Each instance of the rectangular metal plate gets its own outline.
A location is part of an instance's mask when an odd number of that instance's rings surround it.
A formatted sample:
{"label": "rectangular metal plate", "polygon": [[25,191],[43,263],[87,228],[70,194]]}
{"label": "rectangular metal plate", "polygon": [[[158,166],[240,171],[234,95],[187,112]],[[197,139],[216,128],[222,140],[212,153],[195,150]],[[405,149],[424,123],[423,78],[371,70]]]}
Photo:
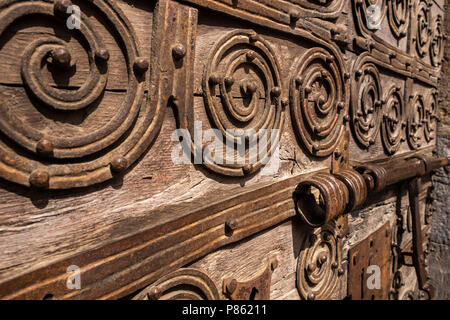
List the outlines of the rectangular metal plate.
{"label": "rectangular metal plate", "polygon": [[[348,294],[351,299],[356,300],[387,300],[390,286],[389,279],[390,253],[391,231],[389,221],[386,224],[354,247],[349,250]],[[378,288],[376,276],[378,278],[380,286]]]}

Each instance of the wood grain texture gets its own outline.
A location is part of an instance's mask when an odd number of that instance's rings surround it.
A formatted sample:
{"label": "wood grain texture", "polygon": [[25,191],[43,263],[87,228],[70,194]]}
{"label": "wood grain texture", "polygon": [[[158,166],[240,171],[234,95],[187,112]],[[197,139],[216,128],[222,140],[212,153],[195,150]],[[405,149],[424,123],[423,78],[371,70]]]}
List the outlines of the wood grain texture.
{"label": "wood grain texture", "polygon": [[[198,206],[215,202],[303,174],[330,169],[330,157],[317,158],[309,155],[296,134],[290,112],[286,112],[280,142],[280,168],[276,174],[267,177],[259,173],[244,177],[226,177],[214,174],[200,165],[174,165],[171,159],[172,150],[179,143],[172,140],[173,131],[178,128],[177,108],[169,104],[164,110],[165,114],[160,132],[148,149],[123,175],[119,175],[109,181],[88,187],[64,190],[41,191],[20,186],[0,179],[0,283],[79,253],[101,247],[139,232],[183,217]],[[211,120],[206,112],[202,86],[204,68],[210,52],[219,39],[235,29],[253,30],[267,41],[279,64],[282,81],[282,96],[288,96],[291,69],[295,59],[314,46],[326,47],[342,59],[345,71],[350,72],[359,54],[358,50],[340,50],[335,43],[329,45],[328,23],[322,28],[308,20],[293,29],[289,27],[287,11],[281,16],[272,9],[268,9],[266,18],[248,16],[227,7],[228,15],[204,9],[205,1],[180,1],[184,3],[199,3],[195,47],[193,86],[192,106],[188,105],[194,118],[211,127]],[[51,21],[45,23],[37,19],[21,21],[8,30],[0,45],[0,61],[6,61],[0,77],[0,101],[9,101],[11,107],[28,121],[64,136],[76,136],[79,132],[96,129],[114,115],[127,84],[123,76],[127,71],[123,53],[115,40],[117,36],[105,27],[101,15],[94,23],[110,53],[109,78],[101,102],[90,110],[79,112],[69,119],[63,114],[51,119],[59,124],[48,121],[51,116],[44,110],[26,108],[27,95],[20,74],[20,52],[37,35],[56,35]],[[295,285],[297,260],[301,241],[307,232],[293,218],[236,244],[228,245],[188,265],[206,272],[220,289],[223,277],[230,276],[246,279],[261,267],[263,257],[273,253],[279,256],[279,265],[272,277],[272,299],[299,299],[299,294]],[[404,190],[396,199],[397,189],[389,189],[382,195],[375,196],[366,207],[349,215],[350,235],[345,239],[344,252],[388,220],[395,225],[397,210],[404,216],[405,229],[407,222],[407,202]],[[143,56],[151,57],[152,45],[155,1],[116,0],[134,30]],[[43,79],[52,86],[60,88],[78,88],[83,84],[89,73],[88,59],[85,50],[76,39],[68,39],[68,45],[77,64],[76,73],[68,79],[56,76],[49,70],[44,70]],[[398,83],[404,93],[411,91],[427,94],[431,87],[419,78],[407,85],[405,75],[396,74],[388,68],[380,66],[380,78],[383,89]],[[363,162],[387,159],[379,133],[370,149],[361,150],[351,133],[350,144],[350,159]],[[351,25],[351,4],[347,4],[339,21],[347,26]],[[1,132],[0,137],[6,146],[24,154],[28,152],[16,146]],[[403,50],[407,48],[406,40],[397,41],[387,36],[387,43]],[[412,152],[405,141],[395,155],[399,156]],[[336,291],[333,298],[345,298],[345,276],[340,290]],[[434,139],[421,147],[422,152],[429,154],[435,143]],[[399,246],[405,246],[412,236],[406,233]],[[151,89],[146,83],[144,100],[148,100]],[[85,111],[95,115],[95,121],[86,118]],[[388,32],[388,24],[378,32],[383,35]],[[58,37],[69,38],[65,31],[58,32]],[[86,6],[82,11],[98,17]],[[154,70],[151,65],[148,74],[167,70]],[[351,131],[351,123],[345,123],[346,130]],[[357,32],[352,28],[348,32],[355,37]],[[214,1],[213,10],[221,7]],[[284,2],[283,12],[289,7]],[[434,8],[434,13],[440,12],[438,8]]]}

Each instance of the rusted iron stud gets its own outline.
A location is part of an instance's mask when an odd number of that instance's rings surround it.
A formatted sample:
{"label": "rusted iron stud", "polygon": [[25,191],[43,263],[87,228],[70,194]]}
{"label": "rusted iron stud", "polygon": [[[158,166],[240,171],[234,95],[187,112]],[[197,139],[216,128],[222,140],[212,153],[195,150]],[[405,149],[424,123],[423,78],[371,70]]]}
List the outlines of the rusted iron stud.
{"label": "rusted iron stud", "polygon": [[229,236],[231,236],[234,231],[238,228],[238,224],[236,219],[232,218],[229,218],[225,223],[225,233]]}
{"label": "rusted iron stud", "polygon": [[147,71],[149,67],[149,61],[142,57],[139,57],[135,60],[134,65],[134,66],[137,72],[142,73],[146,72]]}
{"label": "rusted iron stud", "polygon": [[100,49],[96,51],[95,56],[99,61],[106,62],[109,60],[110,56],[109,51],[106,49]]}
{"label": "rusted iron stud", "polygon": [[49,181],[49,177],[50,179],[48,172],[40,169],[37,169],[30,174],[29,181],[30,185],[31,185],[38,188],[44,188],[48,187]]}
{"label": "rusted iron stud", "polygon": [[211,76],[209,78],[209,83],[212,85],[218,85],[220,83],[221,79],[221,77],[217,74],[211,74]]}
{"label": "rusted iron stud", "polygon": [[124,171],[128,166],[128,162],[126,158],[122,157],[116,157],[118,158],[114,158],[111,162],[111,170],[114,172],[119,173]]}
{"label": "rusted iron stud", "polygon": [[147,294],[147,298],[150,300],[158,300],[161,296],[162,293],[159,287],[157,286],[153,286],[155,287],[150,288],[149,292]]}
{"label": "rusted iron stud", "polygon": [[52,142],[46,139],[42,139],[37,143],[36,148],[36,152],[39,154],[48,156],[49,155],[53,152],[54,148]]}
{"label": "rusted iron stud", "polygon": [[64,69],[66,69],[70,67],[71,58],[71,54],[69,52],[66,48],[58,48],[54,50],[53,50],[51,54],[53,61],[55,65]]}
{"label": "rusted iron stud", "polygon": [[235,78],[231,76],[228,76],[224,78],[224,82],[225,84],[229,89],[235,82]]}
{"label": "rusted iron stud", "polygon": [[290,22],[294,24],[295,23],[300,19],[300,13],[296,10],[292,9],[292,11],[291,9],[289,13],[290,21]]}
{"label": "rusted iron stud", "polygon": [[173,57],[177,60],[179,60],[183,59],[186,55],[187,52],[185,46],[179,43],[172,48],[172,53]]}
{"label": "rusted iron stud", "polygon": [[271,93],[273,97],[279,97],[281,94],[281,88],[279,87],[274,87],[273,89],[272,87]]}

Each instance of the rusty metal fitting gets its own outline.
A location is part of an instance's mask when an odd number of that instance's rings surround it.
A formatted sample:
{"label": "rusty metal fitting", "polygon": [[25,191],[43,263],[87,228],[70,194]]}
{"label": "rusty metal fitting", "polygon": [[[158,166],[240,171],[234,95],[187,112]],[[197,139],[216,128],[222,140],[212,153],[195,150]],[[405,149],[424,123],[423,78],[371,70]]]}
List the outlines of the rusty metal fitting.
{"label": "rusty metal fitting", "polygon": [[349,193],[349,201],[347,206],[346,211],[351,211],[359,207],[366,201],[368,194],[368,188],[365,180],[363,176],[355,170],[351,169],[345,169],[335,173],[335,176],[345,184],[348,189]]}
{"label": "rusty metal fitting", "polygon": [[106,49],[101,49],[97,51],[96,50],[95,56],[99,61],[103,62],[107,62],[109,60],[110,56],[109,51]]}
{"label": "rusty metal fitting", "polygon": [[39,169],[32,172],[29,178],[29,182],[31,186],[33,186],[37,188],[44,188],[48,187],[50,177],[47,171],[41,170]]}
{"label": "rusty metal fitting", "polygon": [[158,300],[161,296],[162,293],[159,287],[155,286],[151,288],[147,294],[147,298],[150,300]]}
{"label": "rusty metal fitting", "polygon": [[[355,166],[355,170],[364,176],[367,185],[368,191],[373,191],[378,192],[385,188],[387,184],[387,170],[383,167],[378,165],[368,164],[363,165],[359,165]],[[373,185],[371,182],[373,179]],[[369,177],[365,177],[368,175]]]}
{"label": "rusty metal fitting", "polygon": [[294,192],[294,199],[296,206],[297,212],[304,221],[309,225],[313,227],[317,227],[322,225],[334,218],[344,213],[349,201],[349,192],[345,184],[337,178],[330,174],[322,173],[317,174],[301,181]]}
{"label": "rusty metal fitting", "polygon": [[181,60],[182,59],[186,56],[187,52],[185,46],[179,43],[172,48],[172,53],[173,57],[177,60]]}
{"label": "rusty metal fitting", "polygon": [[123,172],[128,166],[128,162],[126,158],[122,157],[116,157],[118,158],[114,158],[111,162],[111,170],[117,173]]}
{"label": "rusty metal fitting", "polygon": [[140,73],[146,72],[147,71],[149,67],[149,63],[146,59],[142,57],[137,57],[134,63],[134,69]]}
{"label": "rusty metal fitting", "polygon": [[38,154],[48,156],[52,154],[54,149],[52,142],[46,139],[42,139],[37,143],[36,147],[36,151]]}
{"label": "rusty metal fitting", "polygon": [[70,66],[71,59],[71,55],[69,51],[65,48],[57,48],[51,52],[51,56],[53,60],[53,62],[56,66],[64,69],[68,69]]}

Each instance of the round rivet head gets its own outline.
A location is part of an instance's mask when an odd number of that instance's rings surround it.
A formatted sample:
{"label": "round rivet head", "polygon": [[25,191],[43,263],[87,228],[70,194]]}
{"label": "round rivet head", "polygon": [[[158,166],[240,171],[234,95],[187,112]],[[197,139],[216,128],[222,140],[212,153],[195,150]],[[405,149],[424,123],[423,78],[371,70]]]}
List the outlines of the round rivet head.
{"label": "round rivet head", "polygon": [[220,83],[221,79],[219,75],[217,74],[213,74],[209,77],[209,81],[211,85],[218,85]]}
{"label": "round rivet head", "polygon": [[48,186],[49,180],[49,175],[47,171],[41,170],[40,171],[39,169],[32,172],[29,178],[29,183],[33,186],[39,188],[44,188]]}
{"label": "round rivet head", "polygon": [[54,50],[53,50],[51,56],[52,54],[53,61],[56,65],[61,67],[66,68],[70,67],[71,57],[71,56],[69,52],[66,48],[58,48]]}
{"label": "round rivet head", "polygon": [[42,139],[37,143],[36,148],[37,153],[44,155],[48,155],[52,153],[54,149],[52,142],[46,139]]}
{"label": "round rivet head", "polygon": [[115,172],[123,172],[128,166],[128,162],[126,158],[122,157],[117,157],[111,161],[111,170]]}
{"label": "round rivet head", "polygon": [[180,44],[176,44],[172,49],[172,53],[173,57],[177,60],[179,60],[183,59],[186,55],[186,49],[184,45]]}
{"label": "round rivet head", "polygon": [[54,4],[54,8],[56,12],[65,13],[67,13],[68,8],[71,6],[72,6],[72,2],[69,0],[56,0]]}
{"label": "round rivet head", "polygon": [[295,23],[295,22],[299,20],[300,16],[300,13],[296,10],[291,10],[289,13],[290,18],[291,22]]}
{"label": "round rivet head", "polygon": [[339,268],[338,271],[338,275],[341,276],[344,274],[344,270],[341,268]]}
{"label": "round rivet head", "polygon": [[307,299],[310,300],[315,300],[315,294],[310,292],[309,294],[308,292]]}
{"label": "round rivet head", "polygon": [[105,49],[101,49],[96,51],[95,56],[98,60],[105,62],[107,62],[109,59],[110,58],[109,51]]}
{"label": "round rivet head", "polygon": [[319,263],[322,264],[326,263],[327,259],[327,256],[325,255],[323,255],[319,257]]}
{"label": "round rivet head", "polygon": [[277,97],[279,97],[281,94],[281,88],[279,87],[275,87],[273,88],[272,88],[271,92],[272,96]]}
{"label": "round rivet head", "polygon": [[161,295],[161,291],[159,287],[155,286],[151,288],[148,293],[147,296],[149,300],[157,300],[159,299]]}
{"label": "round rivet head", "polygon": [[337,262],[334,261],[331,265],[332,268],[335,269],[338,267],[338,266]]}
{"label": "round rivet head", "polygon": [[134,65],[135,69],[140,72],[144,72],[148,70],[149,66],[149,62],[144,58],[143,57],[139,57],[135,60]]}
{"label": "round rivet head", "polygon": [[235,81],[234,77],[230,76],[228,76],[224,78],[224,82],[227,87],[231,87],[234,83]]}
{"label": "round rivet head", "polygon": [[250,51],[248,52],[247,52],[246,56],[247,60],[251,61],[255,59],[256,57],[256,53],[254,51]]}
{"label": "round rivet head", "polygon": [[299,76],[295,78],[295,82],[297,86],[301,86],[303,82],[303,78]]}
{"label": "round rivet head", "polygon": [[257,90],[257,86],[256,83],[252,82],[249,82],[247,85],[247,89],[250,94],[254,94]]}
{"label": "round rivet head", "polygon": [[326,62],[329,64],[333,63],[335,60],[334,56],[327,56],[326,58]]}

